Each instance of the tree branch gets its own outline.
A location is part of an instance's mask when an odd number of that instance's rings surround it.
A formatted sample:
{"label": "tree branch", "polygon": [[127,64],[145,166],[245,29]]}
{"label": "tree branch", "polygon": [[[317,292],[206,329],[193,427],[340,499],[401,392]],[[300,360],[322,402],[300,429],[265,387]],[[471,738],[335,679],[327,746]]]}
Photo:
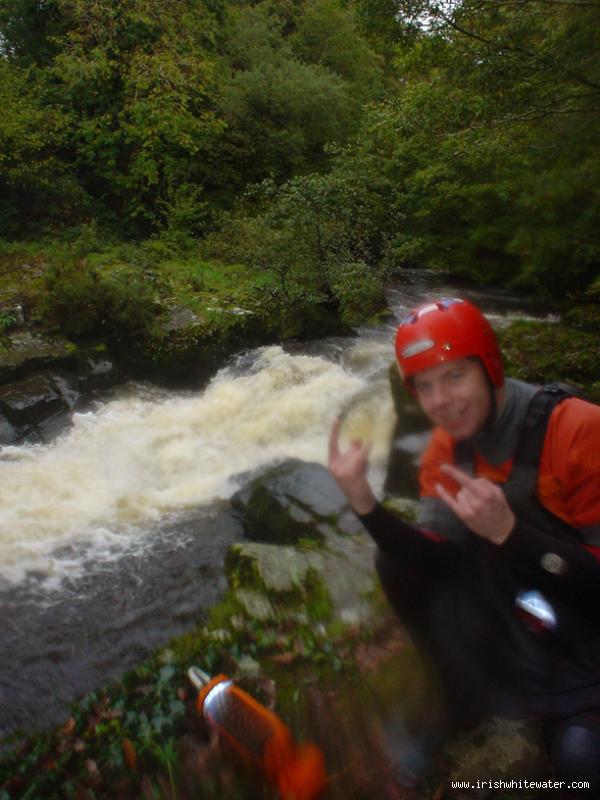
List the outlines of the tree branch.
{"label": "tree branch", "polygon": [[[489,47],[493,47],[497,52],[501,51],[515,53],[526,57],[535,61],[540,61],[540,56],[534,52],[523,48],[513,47],[507,44],[500,44],[484,37],[474,31],[470,31],[463,27],[453,19],[443,12],[439,7],[432,8],[432,14],[440,18],[455,31],[474,40],[482,43]],[[565,77],[596,90],[600,90],[600,85],[576,73],[570,72],[565,72]]]}

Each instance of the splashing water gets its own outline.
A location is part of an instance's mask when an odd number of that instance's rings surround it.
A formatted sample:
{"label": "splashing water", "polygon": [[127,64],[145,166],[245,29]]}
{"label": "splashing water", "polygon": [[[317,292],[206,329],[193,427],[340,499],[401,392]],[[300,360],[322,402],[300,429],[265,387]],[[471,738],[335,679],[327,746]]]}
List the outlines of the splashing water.
{"label": "splashing water", "polygon": [[239,487],[235,477],[278,459],[291,457],[325,463],[329,425],[336,412],[356,394],[364,395],[360,414],[353,413],[346,426],[348,433],[374,439],[374,466],[385,461],[393,417],[384,387],[379,398],[376,383],[321,357],[288,354],[279,347],[260,348],[249,370],[240,376],[233,367],[222,369],[203,393],[191,395],[128,396],[108,403],[97,412],[77,415],[72,430],[49,446],[5,447],[0,457],[0,573],[8,580],[20,580],[27,568],[49,574],[57,570],[74,569],[73,562],[53,559],[53,551],[60,545],[83,540],[115,545],[123,539],[129,543],[140,529],[167,514],[228,497]]}

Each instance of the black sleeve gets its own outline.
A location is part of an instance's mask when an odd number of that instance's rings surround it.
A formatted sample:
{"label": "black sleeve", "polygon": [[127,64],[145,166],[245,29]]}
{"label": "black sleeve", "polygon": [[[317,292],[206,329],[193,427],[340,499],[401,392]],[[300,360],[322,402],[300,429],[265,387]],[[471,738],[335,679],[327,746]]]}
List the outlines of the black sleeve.
{"label": "black sleeve", "polygon": [[429,535],[424,531],[408,523],[397,515],[384,508],[381,504],[377,504],[373,511],[365,515],[358,515],[360,520],[383,553],[390,559],[405,562],[410,559],[420,566],[431,567],[435,564],[449,567],[458,556],[460,551],[460,546],[435,534]]}
{"label": "black sleeve", "polygon": [[595,604],[600,610],[600,562],[585,547],[583,543],[562,540],[525,522],[518,520],[512,533],[504,543],[497,547],[498,554],[509,562],[516,573],[534,582],[542,591],[546,589],[556,596],[562,595],[567,601],[582,600]]}

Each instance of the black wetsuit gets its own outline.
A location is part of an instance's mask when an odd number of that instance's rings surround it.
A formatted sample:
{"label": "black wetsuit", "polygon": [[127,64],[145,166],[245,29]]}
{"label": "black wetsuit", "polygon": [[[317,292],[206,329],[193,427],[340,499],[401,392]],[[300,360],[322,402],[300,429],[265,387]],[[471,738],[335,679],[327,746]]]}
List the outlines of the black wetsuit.
{"label": "black wetsuit", "polygon": [[[505,489],[517,518],[515,529],[500,547],[468,531],[455,517],[452,539],[429,535],[423,528],[410,526],[380,505],[360,519],[379,546],[377,568],[388,598],[415,641],[438,670],[444,688],[450,718],[459,724],[470,725],[489,712],[510,717],[536,717],[546,721],[549,751],[559,774],[592,781],[600,789],[600,562],[583,544],[581,533],[545,510],[536,499],[534,483],[521,492],[526,482],[521,465],[532,458],[525,438],[535,438],[524,424],[534,392],[528,392],[527,402],[519,404],[521,418],[513,444],[515,487]],[[424,512],[431,517],[453,513],[428,503]],[[469,449],[462,446],[456,460],[464,469]],[[515,384],[512,395],[522,402],[524,389]],[[526,611],[531,599],[541,614],[532,616]],[[540,448],[547,419],[540,418]]]}

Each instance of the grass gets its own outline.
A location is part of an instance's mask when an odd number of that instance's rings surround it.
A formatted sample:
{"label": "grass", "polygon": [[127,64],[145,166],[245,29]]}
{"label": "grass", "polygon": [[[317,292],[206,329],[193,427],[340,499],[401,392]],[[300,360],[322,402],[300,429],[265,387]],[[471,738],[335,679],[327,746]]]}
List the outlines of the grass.
{"label": "grass", "polygon": [[60,334],[77,343],[93,342],[105,344],[115,356],[124,356],[130,363],[168,371],[172,363],[174,372],[185,374],[187,361],[197,362],[199,345],[241,348],[251,339],[267,338],[277,330],[270,317],[270,306],[263,301],[272,294],[274,283],[272,276],[255,272],[241,264],[226,265],[202,259],[196,248],[176,249],[159,240],[136,243],[104,240],[85,228],[78,236],[29,242],[0,242],[0,339],[11,331],[16,304],[22,306],[27,324],[51,335]]}
{"label": "grass", "polygon": [[136,244],[128,243],[99,243],[92,249],[80,246],[77,241],[42,240],[37,242],[0,242],[0,294],[5,302],[17,299],[24,294],[35,299],[45,290],[44,274],[52,266],[76,261],[113,279],[132,273],[143,276],[146,281],[155,285],[161,300],[186,306],[199,313],[208,306],[224,308],[241,307],[255,298],[256,290],[267,288],[272,282],[267,275],[258,275],[242,264],[228,265],[203,260],[193,252],[168,253],[153,246],[152,242]]}

